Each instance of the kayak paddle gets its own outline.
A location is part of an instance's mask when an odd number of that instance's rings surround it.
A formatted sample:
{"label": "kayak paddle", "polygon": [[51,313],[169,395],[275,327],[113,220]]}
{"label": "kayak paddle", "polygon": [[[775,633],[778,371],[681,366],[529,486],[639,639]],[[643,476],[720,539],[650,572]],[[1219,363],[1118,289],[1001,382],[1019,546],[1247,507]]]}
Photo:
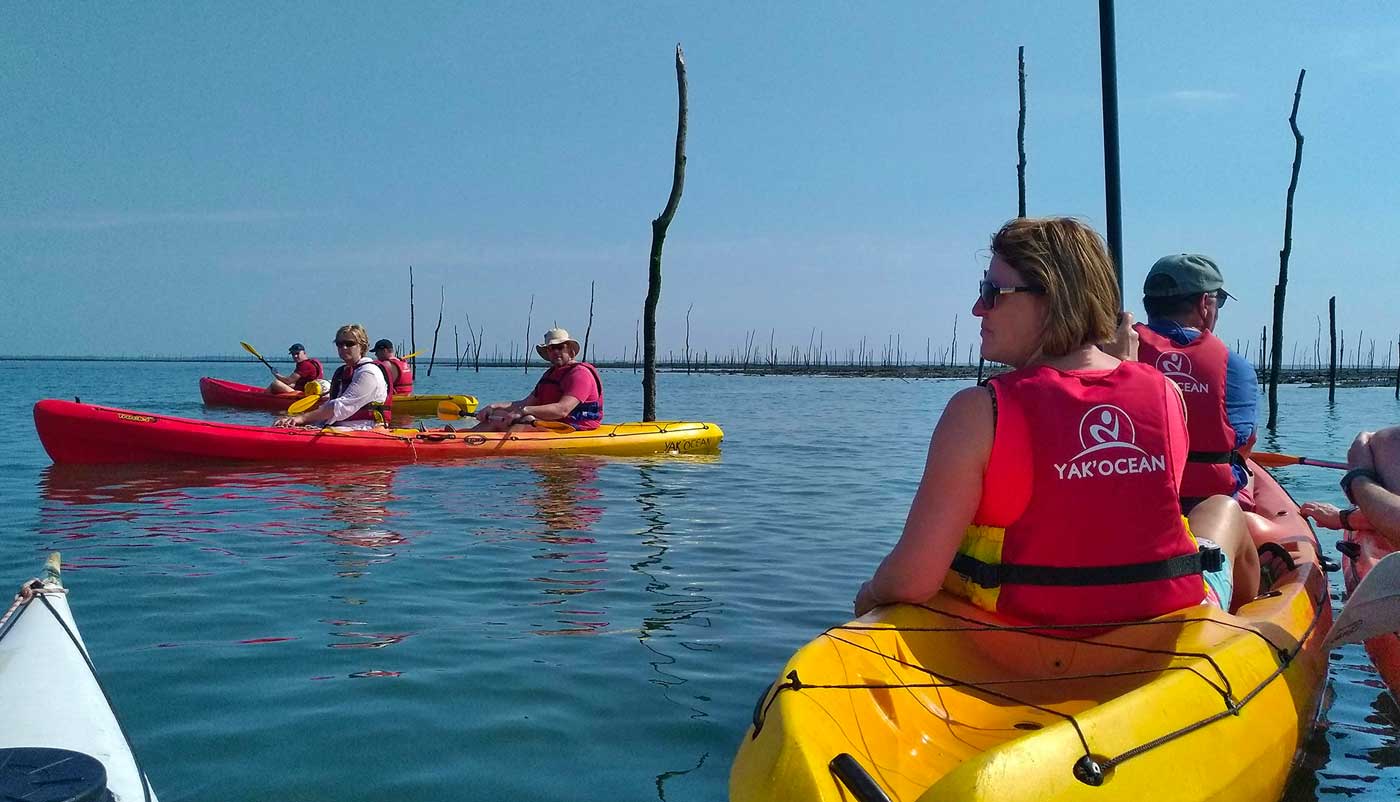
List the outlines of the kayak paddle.
{"label": "kayak paddle", "polygon": [[[437,409],[437,416],[441,419],[450,421],[459,420],[468,416],[463,413],[462,405],[450,401],[441,401]],[[532,418],[528,420],[520,420],[515,423],[526,424],[552,431],[567,432],[572,432],[576,430],[567,424],[554,421],[545,421]]]}
{"label": "kayak paddle", "polygon": [[240,345],[249,353],[265,365],[273,374],[275,377],[277,374],[276,369],[252,346],[248,342],[240,341]]}
{"label": "kayak paddle", "polygon": [[1324,652],[1346,644],[1359,643],[1376,636],[1400,630],[1400,557],[1400,553],[1392,552],[1375,564],[1353,591],[1336,619],[1323,646]]}
{"label": "kayak paddle", "polygon": [[1256,452],[1250,455],[1253,460],[1262,467],[1280,467],[1292,465],[1303,465],[1336,469],[1346,471],[1349,467],[1346,463],[1314,459],[1307,457],[1267,452]]}
{"label": "kayak paddle", "polygon": [[311,409],[317,405],[321,399],[321,388],[319,382],[308,382],[304,391],[307,395],[289,405],[287,411],[289,415],[294,415]]}

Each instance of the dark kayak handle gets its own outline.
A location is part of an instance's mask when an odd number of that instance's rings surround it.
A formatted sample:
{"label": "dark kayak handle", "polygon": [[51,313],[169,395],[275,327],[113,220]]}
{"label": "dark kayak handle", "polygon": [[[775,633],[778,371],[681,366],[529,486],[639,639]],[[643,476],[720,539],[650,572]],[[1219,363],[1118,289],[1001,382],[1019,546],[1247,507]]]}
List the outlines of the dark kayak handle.
{"label": "dark kayak handle", "polygon": [[858,802],[893,802],[890,798],[874,779],[850,753],[841,753],[830,761],[829,768],[839,781],[847,787]]}

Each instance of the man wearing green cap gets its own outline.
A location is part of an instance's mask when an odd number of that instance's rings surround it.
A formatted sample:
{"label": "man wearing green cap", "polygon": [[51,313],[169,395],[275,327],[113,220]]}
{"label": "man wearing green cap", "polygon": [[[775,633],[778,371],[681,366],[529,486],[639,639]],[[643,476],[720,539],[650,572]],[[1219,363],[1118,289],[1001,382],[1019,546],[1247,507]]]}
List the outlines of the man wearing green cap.
{"label": "man wearing green cap", "polygon": [[1248,489],[1249,475],[1240,451],[1253,445],[1258,394],[1257,376],[1252,365],[1213,334],[1221,308],[1232,295],[1225,291],[1223,276],[1214,261],[1200,254],[1176,254],[1163,257],[1153,265],[1144,283],[1144,304],[1149,322],[1138,325],[1140,361],[1152,364],[1178,384],[1185,400],[1190,441],[1188,461],[1181,487],[1183,509],[1188,509],[1210,495],[1234,495],[1248,511],[1254,505]]}

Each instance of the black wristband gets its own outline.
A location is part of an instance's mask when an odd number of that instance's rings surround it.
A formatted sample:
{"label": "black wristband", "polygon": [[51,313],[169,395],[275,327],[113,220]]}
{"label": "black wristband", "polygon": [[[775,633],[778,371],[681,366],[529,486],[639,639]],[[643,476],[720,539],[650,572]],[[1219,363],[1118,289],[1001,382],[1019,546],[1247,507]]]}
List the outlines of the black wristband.
{"label": "black wristband", "polygon": [[1352,508],[1341,509],[1339,516],[1341,526],[1343,530],[1350,530],[1352,529],[1350,521],[1351,515],[1357,511],[1357,507],[1350,507]]}
{"label": "black wristband", "polygon": [[1348,501],[1355,505],[1355,499],[1353,498],[1352,487],[1353,482],[1360,478],[1365,478],[1375,482],[1379,483],[1379,475],[1373,469],[1356,468],[1348,471],[1341,479],[1339,484]]}

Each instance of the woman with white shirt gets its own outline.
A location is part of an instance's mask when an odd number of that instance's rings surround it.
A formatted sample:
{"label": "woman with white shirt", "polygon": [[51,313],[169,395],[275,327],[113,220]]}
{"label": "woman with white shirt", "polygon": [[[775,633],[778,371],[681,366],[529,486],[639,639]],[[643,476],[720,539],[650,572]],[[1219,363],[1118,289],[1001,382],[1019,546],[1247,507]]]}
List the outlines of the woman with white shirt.
{"label": "woman with white shirt", "polygon": [[386,369],[367,356],[369,342],[365,329],[358,324],[348,324],[337,330],[335,337],[337,352],[344,364],[337,369],[332,377],[329,398],[314,409],[301,414],[277,418],[274,426],[285,427],[319,424],[351,429],[369,429],[389,423],[391,399]]}

